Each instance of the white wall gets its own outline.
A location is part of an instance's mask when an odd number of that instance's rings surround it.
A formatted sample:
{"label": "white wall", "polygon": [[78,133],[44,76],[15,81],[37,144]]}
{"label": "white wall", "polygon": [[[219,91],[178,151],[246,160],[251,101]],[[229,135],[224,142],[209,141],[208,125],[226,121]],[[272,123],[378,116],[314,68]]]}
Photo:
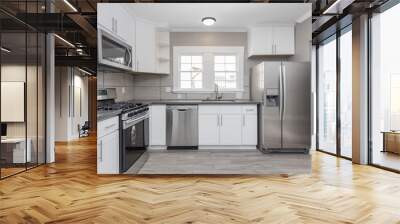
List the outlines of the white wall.
{"label": "white wall", "polygon": [[[78,129],[78,125],[83,125],[85,121],[88,121],[88,80],[87,76],[83,76],[83,73],[72,67],[56,67],[55,98],[55,122],[56,126],[55,130],[55,141],[70,141],[79,137]],[[80,93],[80,98],[81,102],[79,102],[77,96],[79,96],[78,90]],[[82,108],[78,108],[80,104]],[[82,109],[81,114],[79,109]]]}

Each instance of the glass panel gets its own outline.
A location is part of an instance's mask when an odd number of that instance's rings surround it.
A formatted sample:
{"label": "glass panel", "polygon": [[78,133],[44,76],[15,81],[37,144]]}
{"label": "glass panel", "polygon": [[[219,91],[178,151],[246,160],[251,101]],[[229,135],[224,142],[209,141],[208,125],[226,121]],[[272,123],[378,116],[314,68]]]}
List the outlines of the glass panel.
{"label": "glass panel", "polygon": [[201,81],[202,79],[202,73],[197,72],[193,72],[192,75],[192,80]]}
{"label": "glass panel", "polygon": [[225,65],[223,64],[215,64],[215,71],[225,71]]}
{"label": "glass panel", "polygon": [[350,31],[340,36],[340,66],[341,70],[340,77],[340,109],[341,131],[341,155],[350,158],[352,157],[352,32]]}
{"label": "glass panel", "polygon": [[27,146],[28,152],[27,156],[29,156],[27,163],[28,169],[37,165],[38,153],[38,144],[37,140],[38,124],[37,115],[38,104],[37,100],[38,92],[37,86],[38,66],[37,68],[38,60],[38,47],[37,49],[38,41],[38,36],[36,32],[27,33],[28,52],[27,71],[27,83],[26,81],[27,95],[26,103],[27,105],[26,109],[27,115]]}
{"label": "glass panel", "polygon": [[189,72],[181,72],[181,80],[191,80],[191,73]]}
{"label": "glass panel", "polygon": [[189,63],[190,65],[191,61],[191,56],[181,56],[181,63]]}
{"label": "glass panel", "polygon": [[[1,173],[2,177],[8,176],[25,170],[26,161],[30,162],[31,156],[31,150],[26,151],[26,131],[25,106],[26,77],[27,73],[26,58],[26,41],[27,41],[25,32],[21,32],[19,33],[1,33],[1,44],[3,48],[5,47],[9,51],[1,51],[2,56],[1,59],[1,116],[2,129],[1,150]],[[28,141],[28,150],[31,143],[32,142]]]}
{"label": "glass panel", "polygon": [[236,64],[225,64],[225,69],[228,71],[236,71]]}
{"label": "glass panel", "polygon": [[181,71],[192,71],[192,67],[191,64],[181,64]]}
{"label": "glass panel", "polygon": [[192,56],[192,62],[190,63],[194,63],[201,64],[202,62],[202,56]]}
{"label": "glass panel", "polygon": [[225,72],[216,72],[215,75],[215,80],[225,80]]}
{"label": "glass panel", "polygon": [[45,163],[46,154],[45,147],[45,86],[45,62],[46,58],[45,45],[46,41],[45,39],[45,35],[40,33],[39,35],[38,48],[38,105],[38,164],[42,164]]}
{"label": "glass panel", "polygon": [[335,39],[319,47],[319,58],[318,65],[319,63],[318,80],[318,110],[319,108],[318,116],[319,120],[318,125],[319,136],[318,141],[319,145],[319,149],[332,153],[336,153],[336,41]]}
{"label": "glass panel", "polygon": [[193,88],[202,88],[202,82],[200,81],[195,81],[191,82],[193,83]]}
{"label": "glass panel", "polygon": [[191,88],[191,81],[181,81],[181,88]]}
{"label": "glass panel", "polygon": [[375,52],[372,54],[371,101],[371,118],[372,150],[372,163],[400,171],[400,115],[398,109],[399,105],[400,94],[398,82],[400,78],[400,65],[398,57],[400,50],[400,32],[393,27],[398,27],[398,21],[400,21],[400,3],[386,11],[373,17],[372,20],[372,52]]}

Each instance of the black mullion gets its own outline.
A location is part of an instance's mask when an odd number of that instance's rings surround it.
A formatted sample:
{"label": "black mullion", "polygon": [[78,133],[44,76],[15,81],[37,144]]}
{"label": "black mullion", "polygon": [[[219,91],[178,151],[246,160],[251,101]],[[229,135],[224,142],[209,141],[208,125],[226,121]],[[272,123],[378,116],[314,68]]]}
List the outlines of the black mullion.
{"label": "black mullion", "polygon": [[367,94],[367,117],[368,121],[367,126],[368,138],[367,136],[368,144],[368,164],[373,164],[373,157],[372,126],[372,65],[371,61],[372,53],[372,28],[371,30],[372,24],[371,22],[372,18],[372,13],[371,10],[368,14],[367,27],[367,43],[368,47],[367,60],[367,67],[368,65],[367,74],[367,79],[368,87]]}
{"label": "black mullion", "polygon": [[[36,69],[36,114],[36,151],[37,149],[36,156],[37,160],[36,161],[36,166],[40,165],[39,164],[39,121],[39,78],[38,80],[39,74],[39,69],[38,71],[39,63],[39,34],[40,33],[36,32],[36,55],[37,59],[36,64],[37,62]],[[39,13],[39,9],[38,4],[39,6],[39,0],[37,0],[36,3],[36,7],[37,13]]]}
{"label": "black mullion", "polygon": [[[28,145],[27,138],[27,130],[28,132],[27,123],[27,85],[28,77],[27,79],[28,67],[28,28],[26,24],[25,27],[25,78],[24,99],[24,110],[25,130],[25,170],[27,170],[27,149]],[[27,4],[28,4],[27,0],[25,2],[25,21],[27,21]]]}
{"label": "black mullion", "polygon": [[316,88],[316,150],[320,149],[319,148],[319,44],[317,44],[316,47],[316,84],[315,82]]}
{"label": "black mullion", "polygon": [[[2,179],[2,172],[1,174],[2,169],[1,156],[2,149],[1,145],[3,144],[0,144],[0,179]],[[2,65],[2,53],[0,50],[0,83],[1,83],[1,79],[2,75],[1,71]],[[2,34],[1,30],[2,26],[1,25],[3,23],[0,23],[0,47],[2,46]],[[1,84],[0,86],[0,112],[2,108],[1,107]],[[0,124],[2,124],[1,119],[1,112],[0,115]]]}
{"label": "black mullion", "polygon": [[336,33],[336,152],[337,156],[341,157],[341,108],[341,104],[340,106],[341,100],[341,68],[340,59],[340,39],[341,33],[339,29]]}

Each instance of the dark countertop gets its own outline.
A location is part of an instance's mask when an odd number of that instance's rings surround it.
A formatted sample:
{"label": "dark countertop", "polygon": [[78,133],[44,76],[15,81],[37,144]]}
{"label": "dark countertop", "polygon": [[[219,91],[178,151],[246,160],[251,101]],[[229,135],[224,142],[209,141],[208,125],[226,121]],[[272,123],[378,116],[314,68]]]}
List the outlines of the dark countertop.
{"label": "dark countertop", "polygon": [[245,100],[221,100],[217,101],[211,100],[210,101],[206,100],[136,100],[133,102],[139,102],[151,104],[164,104],[168,105],[173,104],[181,105],[190,104],[258,104],[261,103],[257,101]]}
{"label": "dark countertop", "polygon": [[98,122],[101,121],[108,119],[112,117],[119,116],[119,114],[123,111],[121,110],[115,110],[113,111],[97,111],[97,120]]}
{"label": "dark countertop", "polygon": [[[188,105],[192,104],[196,105],[203,104],[221,104],[225,105],[244,104],[260,104],[260,102],[248,100],[226,100],[214,101],[194,100],[135,100],[129,102],[144,103],[152,105],[173,105],[171,104],[178,105]],[[112,117],[117,116],[121,113],[121,110],[117,110],[115,111],[97,111],[97,120],[100,121],[105,120]]]}

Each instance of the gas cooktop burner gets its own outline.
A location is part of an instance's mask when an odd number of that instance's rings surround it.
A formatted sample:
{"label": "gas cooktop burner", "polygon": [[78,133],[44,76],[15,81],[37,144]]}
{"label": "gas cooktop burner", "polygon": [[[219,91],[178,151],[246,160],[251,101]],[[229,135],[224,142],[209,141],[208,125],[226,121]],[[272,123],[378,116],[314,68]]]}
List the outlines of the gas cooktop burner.
{"label": "gas cooktop burner", "polygon": [[126,111],[134,109],[139,107],[143,105],[142,103],[133,103],[123,102],[119,102],[117,103],[107,104],[99,106],[98,109],[99,110],[109,111],[118,110]]}

